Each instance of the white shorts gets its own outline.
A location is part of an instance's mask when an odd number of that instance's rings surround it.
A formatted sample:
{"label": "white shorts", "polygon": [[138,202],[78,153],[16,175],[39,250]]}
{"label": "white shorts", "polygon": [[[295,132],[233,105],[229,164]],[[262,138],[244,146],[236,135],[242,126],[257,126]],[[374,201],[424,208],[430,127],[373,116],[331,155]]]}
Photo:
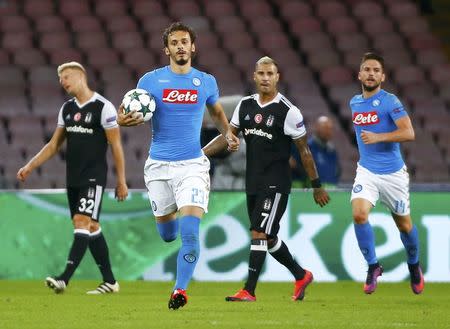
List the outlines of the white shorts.
{"label": "white shorts", "polygon": [[144,168],[144,178],[153,212],[155,216],[163,216],[174,212],[185,206],[197,206],[201,208],[206,212],[208,204],[210,187],[210,179],[209,175],[210,163],[205,155],[195,159],[179,161],[162,161],[147,159]]}
{"label": "white shorts", "polygon": [[398,171],[391,174],[375,174],[358,164],[355,179],[352,190],[351,199],[362,198],[368,200],[374,207],[378,199],[389,208],[392,213],[403,216],[410,214],[409,185],[409,175],[405,166]]}

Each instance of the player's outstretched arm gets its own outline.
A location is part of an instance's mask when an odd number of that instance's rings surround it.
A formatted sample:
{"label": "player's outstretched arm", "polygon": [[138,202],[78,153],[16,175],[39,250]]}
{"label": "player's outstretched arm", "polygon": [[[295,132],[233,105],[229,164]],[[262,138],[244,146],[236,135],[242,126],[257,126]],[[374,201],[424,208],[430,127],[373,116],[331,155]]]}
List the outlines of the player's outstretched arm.
{"label": "player's outstretched arm", "polygon": [[61,127],[57,127],[53,134],[51,139],[26,165],[19,169],[16,176],[19,181],[25,181],[26,179],[33,170],[41,165],[56,154],[60,148],[66,137],[65,133],[65,129]]}
{"label": "player's outstretched arm", "polygon": [[311,181],[313,189],[313,196],[316,203],[323,207],[329,202],[330,198],[327,192],[321,186],[319,177],[313,157],[309,147],[307,143],[307,139],[306,134],[298,139],[294,140],[294,142],[299,152],[303,166],[308,176]]}
{"label": "player's outstretched arm", "polygon": [[222,105],[218,101],[213,105],[207,105],[208,110],[211,118],[222,135],[224,136],[228,146],[228,150],[232,152],[237,151],[239,148],[240,141],[237,135],[237,130],[232,130],[233,127],[229,125],[228,121],[224,112]]}
{"label": "player's outstretched arm", "polygon": [[117,123],[121,126],[126,126],[126,127],[139,125],[144,123],[144,119],[141,117],[142,118],[138,118],[134,117],[135,111],[130,111],[129,113],[125,114],[124,113],[124,106],[125,105],[121,104],[117,112]]}
{"label": "player's outstretched arm", "polygon": [[415,139],[415,135],[413,127],[409,116],[403,116],[395,121],[397,129],[391,132],[385,133],[374,133],[366,130],[362,130],[361,134],[361,138],[364,144],[372,144],[382,142],[402,142],[411,141]]}
{"label": "player's outstretched arm", "polygon": [[116,170],[117,184],[115,191],[115,196],[118,201],[122,201],[126,199],[128,194],[128,188],[126,182],[125,167],[125,163],[123,150],[120,135],[120,131],[119,127],[115,127],[117,128],[106,129],[105,132],[108,142],[111,146],[114,162]]}

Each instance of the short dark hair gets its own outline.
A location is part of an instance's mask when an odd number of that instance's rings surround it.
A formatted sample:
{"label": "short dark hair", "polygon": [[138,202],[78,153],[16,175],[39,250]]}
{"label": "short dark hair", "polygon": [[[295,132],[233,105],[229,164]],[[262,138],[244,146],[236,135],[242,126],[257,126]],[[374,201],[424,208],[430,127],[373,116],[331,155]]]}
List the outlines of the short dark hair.
{"label": "short dark hair", "polygon": [[360,65],[361,65],[368,60],[375,60],[379,62],[381,66],[383,71],[385,70],[384,59],[382,56],[376,53],[372,52],[368,52],[363,55]]}
{"label": "short dark hair", "polygon": [[177,31],[181,31],[188,32],[190,36],[191,42],[191,43],[195,43],[196,35],[193,29],[189,26],[180,22],[175,22],[170,25],[170,26],[166,28],[163,34],[163,39],[164,47],[168,47],[168,39],[170,34]]}

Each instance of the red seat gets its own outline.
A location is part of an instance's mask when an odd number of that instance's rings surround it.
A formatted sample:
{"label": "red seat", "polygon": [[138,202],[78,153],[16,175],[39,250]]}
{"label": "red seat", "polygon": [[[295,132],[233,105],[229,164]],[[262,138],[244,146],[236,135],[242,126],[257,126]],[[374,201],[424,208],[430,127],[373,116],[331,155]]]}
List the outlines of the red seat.
{"label": "red seat", "polygon": [[406,66],[397,67],[394,72],[394,77],[397,82],[401,85],[405,85],[409,84],[420,83],[425,82],[425,76],[424,72],[420,67],[416,66],[410,66],[404,65]]}
{"label": "red seat", "polygon": [[261,50],[266,53],[274,56],[278,53],[280,49],[290,49],[290,42],[287,36],[284,34],[276,32],[268,32],[258,37],[258,45]]}
{"label": "red seat", "polygon": [[0,17],[2,17],[11,16],[17,15],[19,11],[18,8],[18,2],[16,1],[4,1],[0,7]]}
{"label": "red seat", "polygon": [[399,29],[404,35],[408,36],[412,36],[415,34],[423,34],[430,33],[430,31],[428,23],[423,17],[415,16],[417,17],[413,17],[406,19],[402,20],[399,24]]}
{"label": "red seat", "polygon": [[382,35],[386,35],[394,31],[394,27],[393,22],[391,19],[387,18],[384,16],[378,16],[374,17],[370,17],[370,19],[365,19],[360,23],[362,23],[363,29],[368,36],[375,37],[380,34]]}
{"label": "red seat", "polygon": [[279,20],[274,18],[273,16],[265,16],[263,17],[259,17],[258,19],[250,21],[249,23],[250,27],[254,34],[259,35],[263,35],[268,32],[281,34],[283,33],[283,29],[281,25]]}
{"label": "red seat", "polygon": [[312,14],[312,10],[310,6],[307,2],[300,2],[296,0],[289,0],[291,1],[286,1],[281,3],[280,6],[280,15],[288,21],[296,20],[300,17],[302,18],[313,15]]}
{"label": "red seat", "polygon": [[0,20],[0,32],[2,32],[9,33],[7,32],[27,33],[31,32],[31,30],[29,22],[24,16],[16,15],[5,15],[7,16],[2,16]]}
{"label": "red seat", "polygon": [[302,36],[300,40],[300,48],[308,52],[311,51],[318,51],[321,49],[326,49],[333,48],[333,43],[332,45],[331,39],[329,35],[323,32],[317,32],[313,33],[309,33]]}
{"label": "red seat", "polygon": [[39,49],[33,48],[31,49],[20,49],[16,50],[13,54],[13,63],[19,66],[26,68],[30,68],[37,65],[42,65],[46,63],[46,59],[44,55]]}
{"label": "red seat", "polygon": [[144,22],[146,20],[152,20],[157,17],[164,16],[164,11],[163,7],[162,2],[157,1],[139,0],[131,0],[131,8],[134,15]]}
{"label": "red seat", "polygon": [[354,82],[354,77],[351,70],[342,66],[331,67],[325,68],[320,71],[320,79],[323,84],[327,86],[331,86],[343,84],[348,84]]}
{"label": "red seat", "polygon": [[76,33],[87,32],[93,32],[97,33],[102,31],[102,27],[101,22],[96,16],[90,15],[82,15],[78,16],[73,16],[70,20],[71,29]]}
{"label": "red seat", "polygon": [[0,90],[8,86],[12,87],[15,89],[19,89],[24,90],[26,82],[23,68],[13,65],[7,65],[5,66],[0,66]]}
{"label": "red seat", "polygon": [[316,49],[308,52],[308,60],[309,66],[315,70],[321,70],[326,68],[340,65],[340,58],[337,52],[336,52],[331,48],[324,48],[323,52]]}
{"label": "red seat", "polygon": [[111,17],[105,17],[105,19],[106,27],[108,31],[113,33],[124,32],[134,32],[138,31],[138,28],[135,20],[130,16],[115,16]]}
{"label": "red seat", "polygon": [[171,0],[169,5],[168,6],[168,14],[172,17],[178,20],[179,20],[184,17],[196,16],[200,16],[201,14],[200,8],[196,2],[194,2],[187,0]]}
{"label": "red seat", "polygon": [[108,67],[108,66],[103,68],[99,71],[100,75],[100,79],[102,79],[106,84],[110,84],[114,82],[115,81],[121,80],[126,81],[130,81],[134,80],[134,76],[132,75],[131,70],[126,66],[120,65],[116,65],[114,66]]}
{"label": "red seat", "polygon": [[384,52],[385,50],[400,49],[405,49],[405,47],[403,39],[399,34],[392,32],[388,32],[390,33],[385,33],[376,35],[376,37],[374,34],[373,44],[375,49],[380,52]]}
{"label": "red seat", "polygon": [[94,12],[95,10],[96,15],[102,18],[108,18],[126,16],[127,14],[127,5],[126,1],[118,0],[97,0],[94,2],[95,6]]}
{"label": "red seat", "polygon": [[120,51],[126,51],[129,49],[141,48],[144,46],[142,38],[140,33],[138,32],[117,32],[117,33],[111,35],[113,47]]}
{"label": "red seat", "polygon": [[359,27],[357,26],[356,21],[352,18],[348,16],[339,16],[335,17],[332,17],[328,18],[326,23],[327,25],[327,30],[328,30],[330,34],[338,36],[342,34],[346,34],[353,33],[359,31]]}
{"label": "red seat", "polygon": [[155,64],[155,59],[153,53],[147,49],[143,48],[139,48],[135,49],[130,49],[123,53],[123,63],[132,69],[144,68],[151,69]]}
{"label": "red seat", "polygon": [[61,31],[65,31],[66,29],[66,25],[64,21],[60,16],[52,15],[49,15],[45,16],[38,16],[34,18],[36,32],[37,31],[40,33],[52,32]]}
{"label": "red seat", "polygon": [[446,63],[441,65],[436,65],[430,68],[430,79],[437,84],[441,84],[450,82],[450,64]]}
{"label": "red seat", "polygon": [[83,62],[83,57],[81,53],[78,49],[72,48],[59,48],[55,49],[52,49],[49,53],[50,60],[50,64],[57,65],[59,65],[63,63],[72,61]]}
{"label": "red seat", "polygon": [[297,37],[300,38],[304,36],[306,36],[312,33],[318,33],[323,31],[321,22],[315,17],[310,16],[312,17],[304,17],[303,19],[299,20],[293,20],[289,23],[289,27],[292,34]]}
{"label": "red seat", "polygon": [[227,16],[234,15],[236,12],[235,6],[232,2],[225,0],[215,0],[213,1],[209,0],[205,0],[207,1],[203,1],[202,5],[205,12],[208,17],[216,19],[222,16]]}
{"label": "red seat", "polygon": [[367,24],[368,23],[377,18],[377,16],[382,17],[383,15],[383,10],[382,6],[378,3],[373,1],[357,1],[352,7],[352,12],[354,16],[360,19],[363,21],[367,20]]}
{"label": "red seat", "polygon": [[72,45],[71,34],[70,34],[64,30],[60,31],[56,31],[46,32],[41,34],[40,43],[40,48],[47,51],[57,49],[66,48],[70,48]]}
{"label": "red seat", "polygon": [[430,67],[434,65],[445,64],[448,60],[444,53],[443,54],[442,50],[433,48],[434,49],[427,49],[421,50],[416,52],[417,63],[422,66],[426,67]]}
{"label": "red seat", "polygon": [[51,0],[26,0],[24,3],[24,14],[29,17],[38,17],[43,16],[52,15],[55,13],[54,2]]}
{"label": "red seat", "polygon": [[119,56],[116,50],[109,48],[95,48],[90,52],[86,52],[88,64],[95,70],[99,70],[106,67],[119,64]]}
{"label": "red seat", "polygon": [[399,21],[403,19],[404,18],[408,18],[412,17],[419,16],[419,11],[416,5],[411,2],[387,2],[387,10],[388,12],[391,16]]}
{"label": "red seat", "polygon": [[98,48],[104,49],[104,48],[108,47],[108,44],[106,36],[103,32],[83,32],[76,35],[75,34],[75,38],[77,46],[81,49],[87,51]]}
{"label": "red seat", "polygon": [[434,48],[437,49],[441,48],[441,43],[439,39],[435,36],[430,33],[422,33],[420,34],[414,34],[410,36],[409,37],[409,44],[411,48],[415,51],[417,51]]}
{"label": "red seat", "polygon": [[4,49],[0,49],[0,67],[6,65],[10,64],[10,56],[9,52]]}
{"label": "red seat", "polygon": [[73,0],[64,0],[59,3],[59,10],[61,15],[66,18],[69,19],[72,17],[76,17],[84,15],[90,15],[91,13],[90,6],[89,2],[85,1]]}
{"label": "red seat", "polygon": [[226,49],[234,53],[234,52],[238,52],[242,49],[246,49],[253,48],[254,46],[254,42],[253,37],[248,33],[244,32],[236,34],[232,33],[223,36],[223,42],[222,46]]}
{"label": "red seat", "polygon": [[19,32],[7,32],[3,34],[2,44],[2,48],[9,50],[15,51],[16,50],[29,49],[33,48],[33,36],[31,33],[23,32],[17,33]]}
{"label": "red seat", "polygon": [[338,16],[343,16],[347,15],[347,8],[342,2],[334,0],[330,0],[328,1],[318,1],[316,4],[316,15],[321,18],[326,19]]}
{"label": "red seat", "polygon": [[341,34],[336,36],[336,42],[337,48],[343,52],[347,52],[355,50],[359,50],[362,54],[366,52],[369,47],[369,43],[366,35],[359,33],[353,32],[355,33],[349,33]]}
{"label": "red seat", "polygon": [[271,16],[272,14],[272,10],[269,4],[266,0],[247,0],[245,1],[237,2],[239,12],[243,17],[251,19],[254,19],[254,17],[258,17]]}
{"label": "red seat", "polygon": [[213,22],[216,30],[221,36],[226,37],[227,34],[235,34],[243,32],[247,32],[247,30],[244,22],[242,18],[238,16],[222,16],[217,18],[215,18],[217,19]]}
{"label": "red seat", "polygon": [[162,15],[164,16],[159,16],[153,17],[150,19],[143,19],[141,22],[143,31],[147,33],[149,37],[154,35],[155,34],[159,35],[161,41],[160,43],[162,48],[162,35],[164,31],[172,22],[170,18],[166,16]]}
{"label": "red seat", "polygon": [[28,79],[30,83],[30,88],[33,89],[39,86],[51,87],[55,89],[60,90],[61,87],[59,83],[59,79],[57,73],[57,67],[48,65],[42,65],[38,66],[32,67],[29,70],[29,74]]}
{"label": "red seat", "polygon": [[225,65],[229,65],[230,61],[227,54],[223,49],[217,48],[206,49],[200,47],[195,62],[199,64],[201,67],[206,69],[210,71],[214,71],[216,67],[221,67]]}

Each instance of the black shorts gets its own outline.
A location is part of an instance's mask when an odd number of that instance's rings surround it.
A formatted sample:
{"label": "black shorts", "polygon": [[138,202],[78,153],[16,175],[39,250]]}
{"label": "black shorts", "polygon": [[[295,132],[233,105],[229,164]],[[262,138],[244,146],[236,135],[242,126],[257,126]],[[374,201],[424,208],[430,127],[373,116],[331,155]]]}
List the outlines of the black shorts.
{"label": "black shorts", "polygon": [[275,237],[278,233],[280,226],[280,221],[286,209],[289,194],[275,193],[262,193],[260,194],[247,194],[247,209],[251,224],[250,229],[259,232],[265,233],[271,237]]}
{"label": "black shorts", "polygon": [[80,214],[85,215],[98,222],[100,214],[104,189],[104,187],[100,185],[90,185],[92,186],[74,187],[67,187],[67,195],[71,214],[71,218],[73,218],[75,214]]}

